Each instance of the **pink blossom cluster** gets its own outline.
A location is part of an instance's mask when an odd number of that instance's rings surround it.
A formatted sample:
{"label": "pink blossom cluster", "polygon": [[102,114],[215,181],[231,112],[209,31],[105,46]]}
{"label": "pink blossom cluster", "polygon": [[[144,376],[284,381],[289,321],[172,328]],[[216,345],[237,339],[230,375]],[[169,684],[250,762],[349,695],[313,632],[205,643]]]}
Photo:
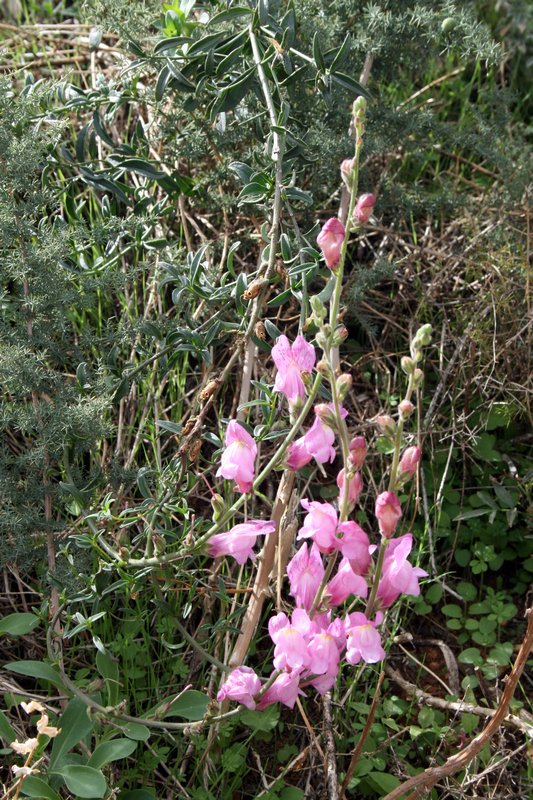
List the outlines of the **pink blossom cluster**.
{"label": "pink blossom cluster", "polygon": [[[339,522],[337,512],[332,504],[303,500],[302,505],[307,512],[298,539],[312,539],[311,545],[304,541],[287,566],[289,589],[296,606],[290,618],[282,611],[269,620],[269,632],[274,648],[272,683],[264,692],[260,691],[260,680],[249,667],[239,667],[230,674],[218,693],[218,700],[232,699],[248,707],[261,709],[278,701],[292,708],[305,688],[311,686],[321,694],[329,690],[336,680],[342,659],[353,666],[359,662],[376,663],[386,658],[378,628],[383,618],[383,611],[391,606],[401,594],[420,595],[419,579],[428,573],[407,561],[413,545],[411,532],[391,539],[382,533],[386,549],[376,597],[379,611],[372,620],[361,610],[332,618],[333,610],[352,597],[366,598],[373,575],[372,554],[375,550],[364,530],[354,521]],[[379,496],[376,508],[379,523],[389,530],[398,498],[389,492]],[[341,556],[334,575],[326,584],[323,597],[317,610],[314,605],[326,572],[322,557],[338,551]]]}
{"label": "pink blossom cluster", "polygon": [[[419,579],[428,574],[408,561],[413,545],[413,534],[395,535],[403,513],[399,497],[391,490],[378,494],[373,512],[381,535],[382,560],[378,578],[373,558],[378,545],[372,545],[368,534],[357,522],[346,518],[362,492],[363,484],[360,471],[366,456],[366,441],[359,435],[350,441],[346,466],[336,475],[339,494],[336,508],[332,503],[303,499],[300,504],[306,513],[297,535],[300,545],[286,567],[289,588],[295,607],[291,615],[280,612],[269,620],[269,632],[274,648],[274,671],[265,687],[251,668],[242,666],[232,671],[219,689],[218,700],[234,700],[251,709],[262,708],[279,701],[291,708],[309,685],[322,694],[334,685],[342,660],[350,664],[380,662],[385,656],[379,629],[385,611],[403,594],[420,595]],[[320,464],[331,462],[336,458],[335,438],[338,425],[343,423],[348,413],[341,407],[341,421],[337,421],[334,405],[319,404],[314,407],[315,418],[311,428],[288,448],[286,464],[295,471],[314,458]],[[312,371],[315,361],[314,348],[298,336],[292,347],[286,337],[280,337],[272,352],[278,370],[274,387],[292,403],[305,395],[304,375]],[[257,448],[253,439],[242,426],[232,420],[227,427],[226,444],[218,474],[236,481],[239,491],[246,492],[252,487]],[[258,536],[275,532],[275,522],[267,520],[250,520],[212,537],[209,546],[212,556],[231,555],[240,564],[256,557],[253,550]],[[398,485],[413,475],[422,456],[418,447],[408,447],[401,456],[398,466]],[[352,611],[354,601],[367,599],[372,589],[367,612]],[[345,613],[340,609],[347,602],[351,605]]]}

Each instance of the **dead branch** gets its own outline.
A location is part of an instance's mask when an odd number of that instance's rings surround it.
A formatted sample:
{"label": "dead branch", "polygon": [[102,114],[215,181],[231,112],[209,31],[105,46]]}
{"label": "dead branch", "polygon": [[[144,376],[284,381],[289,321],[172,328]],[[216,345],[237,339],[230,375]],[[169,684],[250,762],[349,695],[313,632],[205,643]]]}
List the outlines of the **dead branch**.
{"label": "dead branch", "polygon": [[[526,612],[528,620],[527,630],[514,664],[506,680],[506,684],[499,704],[492,717],[483,730],[472,740],[468,746],[451,757],[441,766],[429,768],[423,772],[407,780],[383,798],[383,800],[398,800],[412,790],[421,787],[426,793],[439,781],[454,774],[468,765],[473,758],[478,754],[507,718],[509,706],[530,653],[533,646],[533,608]],[[411,800],[421,796],[418,791],[409,795],[407,800]]]}

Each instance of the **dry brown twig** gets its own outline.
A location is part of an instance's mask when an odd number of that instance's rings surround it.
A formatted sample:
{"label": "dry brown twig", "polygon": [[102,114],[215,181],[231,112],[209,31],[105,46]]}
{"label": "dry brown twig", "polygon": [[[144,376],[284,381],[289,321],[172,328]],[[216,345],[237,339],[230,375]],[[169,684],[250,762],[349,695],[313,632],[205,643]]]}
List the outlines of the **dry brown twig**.
{"label": "dry brown twig", "polygon": [[533,607],[526,612],[528,620],[527,630],[510,673],[506,679],[506,684],[499,705],[494,711],[493,716],[482,731],[465,748],[449,758],[443,765],[429,768],[423,772],[407,780],[383,798],[383,800],[398,800],[411,792],[405,800],[418,800],[432,788],[439,781],[454,774],[469,764],[488,742],[506,720],[508,714],[509,706],[530,653],[533,647]]}

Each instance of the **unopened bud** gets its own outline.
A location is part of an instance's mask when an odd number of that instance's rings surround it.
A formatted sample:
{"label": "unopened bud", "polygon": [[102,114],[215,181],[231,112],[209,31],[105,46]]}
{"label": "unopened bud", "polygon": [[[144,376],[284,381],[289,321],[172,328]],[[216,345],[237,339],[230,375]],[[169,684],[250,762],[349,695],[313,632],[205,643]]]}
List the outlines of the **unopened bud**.
{"label": "unopened bud", "polygon": [[416,446],[412,446],[407,448],[402,455],[399,465],[399,469],[402,474],[407,477],[412,477],[415,473],[422,454],[420,448]]}
{"label": "unopened bud", "polygon": [[362,194],[357,201],[353,214],[353,221],[362,224],[366,223],[371,216],[376,200],[375,194],[370,193]]}
{"label": "unopened bud", "polygon": [[375,420],[378,427],[382,433],[387,434],[393,434],[396,429],[396,424],[393,418],[389,415],[379,415]]}
{"label": "unopened bud", "polygon": [[99,46],[102,40],[102,29],[94,27],[90,30],[88,39],[89,47],[91,52],[95,51]]}
{"label": "unopened bud", "polygon": [[318,296],[315,295],[310,298],[310,303],[313,314],[319,321],[325,318],[327,314],[327,310],[324,304]]}
{"label": "unopened bud", "polygon": [[401,418],[405,419],[409,418],[414,411],[415,407],[413,403],[407,400],[403,400],[398,404],[398,408]]}
{"label": "unopened bud", "polygon": [[322,359],[316,364],[316,368],[319,373],[324,376],[329,376],[331,372],[330,364],[324,359]]}
{"label": "unopened bud", "polygon": [[348,338],[349,332],[345,326],[339,326],[335,331],[332,338],[332,344],[335,348],[339,346]]}
{"label": "unopened bud", "polygon": [[385,538],[390,538],[396,529],[398,522],[402,515],[401,505],[397,496],[393,492],[387,491],[382,493],[377,497],[375,507],[375,514],[377,518],[381,534]]}
{"label": "unopened bud", "polygon": [[212,517],[214,522],[218,521],[224,511],[225,507],[224,501],[221,495],[216,493],[211,496],[211,503],[213,511]]}
{"label": "unopened bud", "polygon": [[320,403],[315,406],[314,409],[315,415],[327,426],[331,428],[336,428],[336,419],[334,411],[330,408],[328,404]]}
{"label": "unopened bud", "polygon": [[268,284],[268,280],[264,278],[259,278],[252,281],[248,287],[243,293],[242,297],[247,300],[253,299],[258,296],[263,287]]}
{"label": "unopened bud", "polygon": [[425,324],[416,333],[412,343],[412,350],[418,350],[422,347],[431,344],[432,326],[429,324]]}
{"label": "unopened bud", "polygon": [[422,370],[418,368],[414,370],[413,375],[413,388],[419,388],[423,382],[424,378],[424,374]]}
{"label": "unopened bud", "polygon": [[321,349],[321,350],[326,351],[329,345],[329,330],[325,329],[330,326],[324,326],[324,328],[317,333],[316,338],[317,343]]}
{"label": "unopened bud", "polygon": [[341,176],[342,180],[348,189],[352,190],[354,179],[354,170],[356,158],[342,160],[341,167],[340,166]]}
{"label": "unopened bud", "polygon": [[401,357],[401,366],[402,370],[405,374],[410,375],[414,370],[416,365],[414,359],[407,356]]}
{"label": "unopened bud", "polygon": [[336,388],[340,403],[345,399],[349,391],[351,390],[353,382],[351,375],[347,373],[343,373],[337,378],[336,383]]}
{"label": "unopened bud", "polygon": [[366,456],[367,448],[366,441],[363,436],[356,436],[349,444],[349,460],[355,470],[360,470]]}
{"label": "unopened bud", "polygon": [[353,102],[353,113],[354,121],[356,125],[364,120],[366,113],[367,102],[361,95]]}

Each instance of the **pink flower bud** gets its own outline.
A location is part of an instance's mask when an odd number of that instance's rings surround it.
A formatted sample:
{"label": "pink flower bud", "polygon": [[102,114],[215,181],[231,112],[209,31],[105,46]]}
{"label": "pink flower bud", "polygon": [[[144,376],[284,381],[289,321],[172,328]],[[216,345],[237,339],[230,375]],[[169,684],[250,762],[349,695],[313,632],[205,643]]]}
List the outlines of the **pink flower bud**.
{"label": "pink flower bud", "polygon": [[412,446],[407,448],[402,455],[399,465],[400,471],[406,476],[412,477],[416,471],[416,470],[422,454],[420,448],[416,446]]}
{"label": "pink flower bud", "polygon": [[317,243],[322,251],[328,268],[333,269],[336,267],[340,259],[342,245],[345,237],[345,228],[338,218],[329,218],[322,228],[317,238]]}
{"label": "pink flower bud", "polygon": [[342,181],[344,182],[348,189],[351,189],[353,184],[353,172],[355,164],[355,158],[343,160],[340,168]]}
{"label": "pink flower bud", "polygon": [[314,410],[315,414],[322,422],[330,427],[336,427],[336,419],[334,411],[328,404],[324,403],[320,403],[314,406]]}
{"label": "pink flower bud", "polygon": [[373,208],[376,202],[376,198],[374,194],[370,193],[365,193],[358,198],[353,214],[354,220],[361,224],[366,223],[372,214]]}
{"label": "pink flower bud", "polygon": [[385,434],[391,434],[395,433],[396,425],[393,418],[389,415],[379,415],[375,420],[381,432]]}
{"label": "pink flower bud", "polygon": [[399,403],[398,408],[399,412],[402,418],[407,419],[413,412],[415,408],[414,404],[407,400],[403,400]]}
{"label": "pink flower bud", "polygon": [[[349,504],[354,505],[357,503],[363,488],[363,483],[360,472],[356,472],[348,478],[349,489],[348,500]],[[338,473],[336,481],[340,491],[339,498],[339,508],[344,504],[344,496],[346,489],[346,484],[345,469],[343,469]]]}
{"label": "pink flower bud", "polygon": [[401,505],[397,496],[393,492],[387,491],[382,493],[377,497],[375,507],[375,515],[378,520],[380,530],[383,537],[390,538],[396,529],[398,522],[402,515]]}
{"label": "pink flower bud", "polygon": [[359,470],[363,463],[367,452],[366,440],[361,436],[357,436],[349,443],[349,459],[355,470]]}

